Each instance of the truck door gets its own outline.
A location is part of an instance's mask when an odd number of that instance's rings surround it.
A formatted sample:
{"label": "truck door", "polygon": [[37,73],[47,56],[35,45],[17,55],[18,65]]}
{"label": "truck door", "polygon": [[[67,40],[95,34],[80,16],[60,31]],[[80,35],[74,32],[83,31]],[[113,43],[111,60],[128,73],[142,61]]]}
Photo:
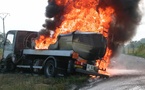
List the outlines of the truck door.
{"label": "truck door", "polygon": [[10,33],[8,34],[7,35],[4,43],[3,52],[3,57],[4,59],[8,57],[7,56],[14,52],[14,34]]}

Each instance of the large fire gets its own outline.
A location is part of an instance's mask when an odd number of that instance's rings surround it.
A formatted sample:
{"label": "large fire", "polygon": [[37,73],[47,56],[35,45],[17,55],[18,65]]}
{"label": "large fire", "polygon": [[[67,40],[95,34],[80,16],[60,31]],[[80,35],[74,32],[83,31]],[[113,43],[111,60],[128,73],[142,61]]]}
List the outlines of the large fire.
{"label": "large fire", "polygon": [[[115,23],[113,20],[116,14],[114,13],[115,11],[114,7],[110,5],[102,6],[105,4],[100,4],[101,0],[53,0],[48,0],[49,3],[55,6],[53,7],[55,8],[59,7],[59,8],[61,12],[51,12],[55,15],[50,15],[47,17],[53,17],[54,19],[55,24],[54,25],[55,29],[54,31],[53,29],[54,33],[50,38],[50,34],[46,35],[40,35],[38,39],[35,41],[36,45],[35,48],[38,49],[48,49],[49,45],[55,43],[57,40],[57,36],[60,34],[65,34],[76,31],[77,30],[84,32],[94,32],[103,34],[107,39],[109,42],[109,35],[108,33],[112,22]],[[104,57],[103,60],[96,60],[96,65],[101,69],[105,70],[107,67],[110,61],[110,58],[112,53],[112,49],[110,49],[109,44]],[[117,2],[116,3],[116,7],[118,7],[117,4],[119,4],[118,1],[114,0],[111,1]],[[46,27],[46,29],[49,29],[47,26]],[[113,27],[118,28],[117,26],[115,27],[115,26]],[[108,2],[110,1],[112,0],[108,0]],[[124,39],[121,41],[125,41]],[[53,6],[49,7],[52,8]],[[119,27],[119,24],[115,24],[118,25]],[[105,1],[106,0],[102,0],[103,1]],[[123,14],[122,17],[124,17]],[[56,10],[58,9],[53,9]],[[122,0],[118,0],[120,1]],[[111,2],[110,4],[112,4]],[[117,18],[119,18],[118,16]],[[121,30],[120,28],[119,30]],[[114,32],[116,32],[115,30]],[[46,12],[47,14],[47,11]],[[117,20],[116,21],[117,23]],[[117,34],[116,35],[117,37]],[[107,2],[107,0],[106,1]]]}
{"label": "large fire", "polygon": [[[37,40],[36,41],[36,49],[48,49],[48,46],[51,44],[55,43],[56,39],[59,34],[66,34],[77,30],[87,32],[94,32],[101,33],[106,37],[108,37],[108,34],[107,34],[110,23],[112,19],[112,13],[114,12],[113,8],[109,7],[103,8],[99,8],[97,12],[96,9],[96,8],[99,2],[99,0],[75,0],[77,1],[71,0],[56,0],[56,3],[58,6],[63,5],[65,8],[62,15],[60,20],[56,22],[58,23],[56,24],[61,24],[56,28],[55,32],[51,38],[49,37],[39,36],[41,37]],[[57,18],[58,16],[54,17]]]}

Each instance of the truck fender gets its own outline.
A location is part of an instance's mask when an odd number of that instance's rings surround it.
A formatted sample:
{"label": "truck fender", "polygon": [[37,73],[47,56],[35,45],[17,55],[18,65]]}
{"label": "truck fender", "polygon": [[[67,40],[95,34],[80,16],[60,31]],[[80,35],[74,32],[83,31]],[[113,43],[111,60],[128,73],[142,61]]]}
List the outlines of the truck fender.
{"label": "truck fender", "polygon": [[14,53],[10,53],[4,60],[5,61],[11,60],[13,63],[16,63],[16,55]]}
{"label": "truck fender", "polygon": [[13,55],[15,54],[11,53],[9,54],[8,54],[6,58],[3,59],[3,63],[4,67],[3,68],[3,72],[12,71],[16,70],[15,69],[15,63],[14,65],[12,58],[13,60]]}
{"label": "truck fender", "polygon": [[9,53],[11,54],[8,54],[6,58],[5,57],[4,61],[11,60],[12,60],[13,53]]}
{"label": "truck fender", "polygon": [[50,56],[46,58],[43,63],[42,66],[43,68],[45,66],[46,62],[50,60],[50,59],[54,61],[55,62],[55,66],[57,69],[57,59],[55,57],[51,56]]}

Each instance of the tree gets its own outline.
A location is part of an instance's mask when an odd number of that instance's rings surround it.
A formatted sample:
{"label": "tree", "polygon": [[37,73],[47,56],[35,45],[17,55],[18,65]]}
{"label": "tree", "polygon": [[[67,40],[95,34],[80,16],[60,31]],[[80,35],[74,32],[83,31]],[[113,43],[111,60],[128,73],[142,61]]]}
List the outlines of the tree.
{"label": "tree", "polygon": [[4,39],[4,34],[2,33],[0,33],[0,47],[1,49],[3,44],[5,37]]}
{"label": "tree", "polygon": [[135,48],[137,41],[131,41],[130,43],[130,47],[132,48],[132,52],[134,55],[135,49]]}

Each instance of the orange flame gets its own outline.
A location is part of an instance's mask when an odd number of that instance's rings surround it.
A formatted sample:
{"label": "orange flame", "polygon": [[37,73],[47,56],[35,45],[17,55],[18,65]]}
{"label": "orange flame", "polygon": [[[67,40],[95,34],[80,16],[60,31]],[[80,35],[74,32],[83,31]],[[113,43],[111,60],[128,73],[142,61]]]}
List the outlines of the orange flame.
{"label": "orange flame", "polygon": [[[97,7],[99,3],[99,0],[55,0],[56,4],[59,6],[63,6],[65,7],[63,11],[59,21],[56,23],[60,23],[60,25],[56,27],[56,29],[52,37],[48,37],[40,36],[40,38],[35,41],[36,45],[35,48],[38,49],[48,49],[49,45],[55,43],[59,34],[65,34],[78,30],[84,32],[94,32],[103,34],[107,39],[108,35],[108,30],[110,26],[110,24],[112,20],[112,14],[114,13],[114,9],[113,8],[109,6],[105,8]],[[97,60],[97,64],[99,64],[99,68],[104,69],[108,66],[109,60],[110,60],[111,50],[110,51],[108,47],[105,55],[103,59],[104,60]],[[95,9],[98,8],[97,10]]]}
{"label": "orange flame", "polygon": [[105,54],[105,55],[102,60],[96,60],[96,66],[100,68],[99,69],[105,70],[110,62],[110,57],[112,53],[112,52],[108,47]]}
{"label": "orange flame", "polygon": [[[54,44],[56,42],[57,38],[58,37],[52,36],[54,37],[46,37],[42,35],[40,35],[38,39],[35,40],[35,49],[48,49],[48,48],[50,44]],[[58,36],[58,35],[57,34],[57,36]]]}

